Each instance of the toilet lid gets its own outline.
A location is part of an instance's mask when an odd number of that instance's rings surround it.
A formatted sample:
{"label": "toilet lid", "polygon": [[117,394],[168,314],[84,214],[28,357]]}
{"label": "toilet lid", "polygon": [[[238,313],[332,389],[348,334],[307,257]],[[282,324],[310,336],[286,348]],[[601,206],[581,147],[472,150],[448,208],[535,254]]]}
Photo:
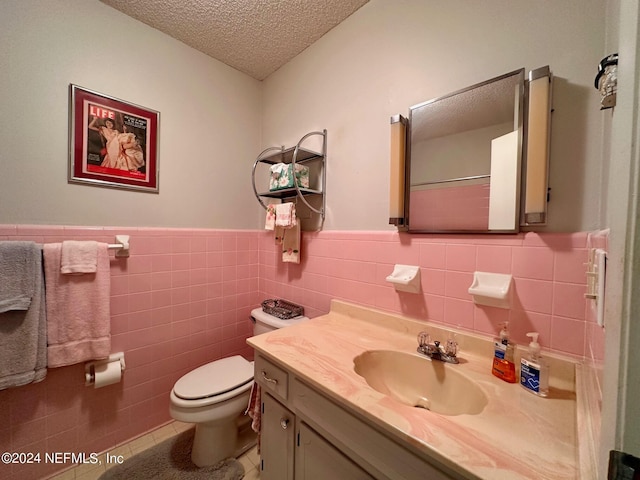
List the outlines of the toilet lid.
{"label": "toilet lid", "polygon": [[253,363],[248,361],[241,356],[237,355],[218,360],[204,365],[186,374],[178,380],[174,386],[174,392],[178,397],[188,400],[192,400],[215,396],[228,392],[252,381],[254,373],[253,368]]}

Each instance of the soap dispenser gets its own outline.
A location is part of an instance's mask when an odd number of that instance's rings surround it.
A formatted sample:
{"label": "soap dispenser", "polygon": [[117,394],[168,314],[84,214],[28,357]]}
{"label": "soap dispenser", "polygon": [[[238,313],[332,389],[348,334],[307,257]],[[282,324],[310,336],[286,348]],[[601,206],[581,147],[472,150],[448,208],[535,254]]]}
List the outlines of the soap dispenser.
{"label": "soap dispenser", "polygon": [[540,346],[538,339],[539,334],[535,332],[525,334],[533,340],[529,344],[529,350],[528,355],[524,355],[521,359],[521,374],[520,383],[523,388],[536,395],[543,397],[548,397],[549,370],[545,360],[540,354]]}
{"label": "soap dispenser", "polygon": [[515,364],[514,363],[514,345],[509,341],[508,322],[504,322],[498,338],[494,339],[494,355],[492,367],[492,374],[497,377],[509,383],[517,383]]}

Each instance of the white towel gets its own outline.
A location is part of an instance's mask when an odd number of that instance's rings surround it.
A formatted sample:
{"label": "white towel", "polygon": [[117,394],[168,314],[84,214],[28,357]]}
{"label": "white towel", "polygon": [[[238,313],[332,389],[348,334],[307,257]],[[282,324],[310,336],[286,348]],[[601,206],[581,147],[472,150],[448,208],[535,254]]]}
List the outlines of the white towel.
{"label": "white towel", "polygon": [[284,237],[282,244],[282,261],[284,262],[300,264],[300,226],[298,222],[294,227],[285,230]]}
{"label": "white towel", "polygon": [[291,228],[297,224],[295,204],[290,202],[282,203],[275,206],[276,213],[275,224],[276,227],[279,226],[286,228]]}
{"label": "white towel", "polygon": [[61,251],[61,262],[60,272],[63,274],[74,274],[95,273],[97,270],[98,246],[98,242],[94,241],[63,241]]}

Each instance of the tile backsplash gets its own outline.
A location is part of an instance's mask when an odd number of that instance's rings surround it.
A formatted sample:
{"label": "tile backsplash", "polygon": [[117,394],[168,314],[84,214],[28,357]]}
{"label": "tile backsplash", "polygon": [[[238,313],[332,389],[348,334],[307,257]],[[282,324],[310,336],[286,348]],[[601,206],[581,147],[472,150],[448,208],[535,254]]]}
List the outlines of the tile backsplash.
{"label": "tile backsplash", "polygon": [[[503,322],[508,321],[513,340],[521,344],[528,344],[527,332],[538,331],[543,349],[582,358],[587,350],[588,332],[594,320],[587,315],[585,263],[587,258],[587,233],[555,234],[526,233],[514,235],[413,235],[383,232],[336,232],[305,233],[303,240],[303,262],[299,265],[282,264],[271,234],[260,234],[260,292],[267,296],[282,296],[306,306],[313,316],[328,311],[330,299],[337,298],[483,334],[495,335]],[[475,305],[468,291],[475,270],[481,271],[512,274],[514,294],[511,310]],[[398,293],[385,279],[396,263],[421,266],[422,294]]]}
{"label": "tile backsplash", "polygon": [[[303,233],[301,265],[283,263],[272,233],[258,230],[233,230],[0,225],[0,240],[31,240],[41,243],[83,239],[114,243],[116,234],[130,234],[131,257],[111,260],[112,351],[124,351],[127,365],[122,382],[99,389],[84,387],[84,365],[51,369],[43,382],[0,392],[0,451],[29,452],[101,452],[169,421],[169,393],[174,382],[186,372],[202,364],[231,354],[253,355],[245,341],[253,329],[248,314],[265,298],[282,297],[305,306],[305,314],[312,317],[327,313],[332,297],[482,334],[494,335],[502,322],[509,321],[514,341],[526,344],[525,332],[539,331],[541,344],[551,351],[579,358],[602,359],[604,333],[595,323],[591,307],[584,298],[586,286],[587,233],[527,233],[516,235],[411,235],[380,231],[327,231]],[[475,270],[513,274],[514,300],[511,310],[476,306],[467,291]],[[421,294],[399,293],[385,279],[396,263],[421,266],[422,288]],[[11,479],[41,478],[71,465],[0,465],[0,477]]]}

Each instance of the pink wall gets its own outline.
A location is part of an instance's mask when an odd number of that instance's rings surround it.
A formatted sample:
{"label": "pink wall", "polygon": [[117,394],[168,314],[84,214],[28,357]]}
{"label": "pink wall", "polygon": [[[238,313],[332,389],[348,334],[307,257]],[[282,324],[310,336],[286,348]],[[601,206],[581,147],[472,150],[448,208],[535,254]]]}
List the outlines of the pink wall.
{"label": "pink wall", "polygon": [[[587,317],[585,262],[587,258],[587,233],[566,234],[470,235],[412,235],[387,232],[324,232],[307,233],[303,237],[303,261],[300,265],[282,264],[271,235],[264,233],[260,236],[260,291],[267,297],[281,296],[305,305],[312,316],[328,311],[331,298],[337,298],[484,334],[495,335],[501,322],[509,321],[513,339],[520,344],[529,344],[525,334],[534,330],[539,332],[542,346],[558,353],[584,357],[586,350],[588,330],[598,334],[592,316]],[[467,291],[475,270],[513,274],[514,307],[509,310],[475,305]],[[396,263],[421,266],[422,294],[397,293],[385,279]]]}
{"label": "pink wall", "polygon": [[[30,239],[40,243],[76,239],[91,239],[112,243],[116,234],[131,234],[131,257],[112,261],[112,351],[125,351],[127,366],[122,383],[98,389],[84,387],[83,365],[52,369],[41,383],[0,392],[0,451],[100,452],[170,420],[168,409],[170,387],[181,375],[201,364],[234,353],[252,356],[244,340],[252,333],[249,312],[264,298],[282,297],[304,305],[309,317],[326,313],[333,297],[485,334],[495,335],[501,322],[509,320],[515,341],[525,343],[525,332],[539,330],[542,345],[558,352],[582,357],[601,348],[602,329],[597,328],[584,297],[587,234],[454,235],[409,235],[390,232],[304,232],[301,265],[283,264],[270,232],[181,229],[134,229],[22,226],[0,225],[0,240]],[[475,270],[509,273],[514,275],[515,299],[512,310],[475,306],[467,291]],[[384,280],[397,262],[422,266],[422,295],[398,293]],[[0,466],[0,477],[11,479],[40,478],[62,465]]]}
{"label": "pink wall", "polygon": [[[127,367],[121,383],[98,389],[84,387],[84,366],[80,365],[51,369],[43,382],[0,392],[0,452],[100,452],[169,421],[169,393],[176,380],[186,372],[204,363],[235,353],[251,356],[251,351],[244,341],[251,333],[250,310],[259,304],[258,284],[258,233],[254,231],[80,228],[24,226],[0,226],[0,240],[24,239],[39,242],[58,242],[69,239],[92,239],[114,244],[116,233],[131,235],[131,257],[111,261],[112,351],[124,351]],[[42,463],[38,465],[0,465],[0,479],[37,479],[64,466]]]}

